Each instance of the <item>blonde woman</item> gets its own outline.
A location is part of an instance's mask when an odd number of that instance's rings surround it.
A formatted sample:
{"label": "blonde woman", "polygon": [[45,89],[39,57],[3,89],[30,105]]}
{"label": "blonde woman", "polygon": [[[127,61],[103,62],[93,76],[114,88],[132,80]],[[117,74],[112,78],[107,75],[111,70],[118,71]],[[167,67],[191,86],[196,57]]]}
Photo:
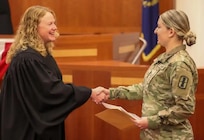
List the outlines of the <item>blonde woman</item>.
{"label": "blonde woman", "polygon": [[64,121],[68,115],[70,113],[75,109],[83,104],[91,97],[97,104],[104,98],[103,94],[99,94],[99,88],[91,89],[87,87],[77,86],[70,84],[64,84],[62,80],[62,75],[52,55],[53,41],[55,41],[58,36],[55,13],[48,8],[40,6],[32,6],[26,10],[20,22],[18,30],[15,39],[8,52],[6,61],[10,64],[4,79],[0,99],[0,109],[1,113],[0,122],[0,139],[3,140],[65,140],[64,129]]}
{"label": "blonde woman", "polygon": [[190,56],[186,50],[186,46],[190,46],[196,43],[196,37],[194,33],[190,29],[189,21],[187,15],[182,11],[177,10],[173,9],[165,12],[161,14],[158,20],[158,25],[154,31],[158,38],[158,42],[161,46],[165,47],[166,51],[155,59],[145,74],[144,81],[141,83],[125,87],[124,86],[120,86],[116,88],[102,89],[107,94],[106,98],[109,99],[116,99],[116,98],[132,100],[143,100],[142,109],[142,115],[141,119],[134,120],[136,126],[138,126],[141,130],[140,136],[141,140],[193,140],[194,138],[192,127],[188,119],[192,115],[194,114],[195,108],[195,93],[197,88],[198,80],[198,74],[196,66],[193,60]]}

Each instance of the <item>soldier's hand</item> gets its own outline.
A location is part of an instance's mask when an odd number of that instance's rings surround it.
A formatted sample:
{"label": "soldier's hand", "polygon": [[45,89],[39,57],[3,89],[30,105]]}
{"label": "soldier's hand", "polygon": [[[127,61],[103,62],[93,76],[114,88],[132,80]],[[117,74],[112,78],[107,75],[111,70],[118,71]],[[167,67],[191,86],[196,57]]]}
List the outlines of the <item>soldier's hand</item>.
{"label": "soldier's hand", "polygon": [[135,124],[137,126],[141,129],[145,129],[148,128],[148,122],[147,117],[143,117],[140,119],[132,119],[132,120]]}

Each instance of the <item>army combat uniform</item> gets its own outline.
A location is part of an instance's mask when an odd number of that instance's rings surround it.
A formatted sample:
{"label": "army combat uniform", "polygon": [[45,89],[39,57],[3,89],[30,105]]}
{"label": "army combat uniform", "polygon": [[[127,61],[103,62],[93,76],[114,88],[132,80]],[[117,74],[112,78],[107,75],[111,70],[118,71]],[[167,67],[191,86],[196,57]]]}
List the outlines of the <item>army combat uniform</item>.
{"label": "army combat uniform", "polygon": [[189,55],[186,50],[186,46],[183,45],[176,48],[167,53],[164,53],[159,56],[150,67],[145,74],[144,81],[141,83],[125,87],[124,86],[120,86],[116,88],[110,88],[110,99],[116,99],[116,98],[132,100],[143,100],[142,109],[142,116],[147,117],[148,121],[148,129],[141,130],[140,138],[143,140],[190,140],[194,139],[192,128],[190,123],[188,119],[194,112],[195,108],[195,94],[198,82],[198,74],[196,66],[194,62]]}

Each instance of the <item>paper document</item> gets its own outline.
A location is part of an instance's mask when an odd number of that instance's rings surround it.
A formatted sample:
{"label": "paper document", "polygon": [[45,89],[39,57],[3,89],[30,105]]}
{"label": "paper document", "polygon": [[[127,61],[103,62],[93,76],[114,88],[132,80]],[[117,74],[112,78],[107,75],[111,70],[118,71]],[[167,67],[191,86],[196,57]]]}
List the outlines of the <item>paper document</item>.
{"label": "paper document", "polygon": [[115,109],[119,110],[124,113],[133,118],[134,119],[140,119],[140,117],[135,114],[128,112],[123,108],[120,106],[118,106],[106,103],[102,102],[104,103],[102,103],[105,108],[110,109]]}

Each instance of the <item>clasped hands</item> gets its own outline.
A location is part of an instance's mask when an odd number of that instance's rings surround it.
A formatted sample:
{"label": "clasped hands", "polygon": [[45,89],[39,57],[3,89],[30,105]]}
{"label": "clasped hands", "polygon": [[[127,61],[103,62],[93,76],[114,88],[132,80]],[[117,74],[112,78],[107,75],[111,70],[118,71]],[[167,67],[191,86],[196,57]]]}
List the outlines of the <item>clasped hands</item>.
{"label": "clasped hands", "polygon": [[108,100],[110,94],[109,89],[107,89],[103,87],[99,86],[99,87],[94,88],[93,87],[91,96],[92,102],[93,100],[96,104],[100,104],[105,101]]}

